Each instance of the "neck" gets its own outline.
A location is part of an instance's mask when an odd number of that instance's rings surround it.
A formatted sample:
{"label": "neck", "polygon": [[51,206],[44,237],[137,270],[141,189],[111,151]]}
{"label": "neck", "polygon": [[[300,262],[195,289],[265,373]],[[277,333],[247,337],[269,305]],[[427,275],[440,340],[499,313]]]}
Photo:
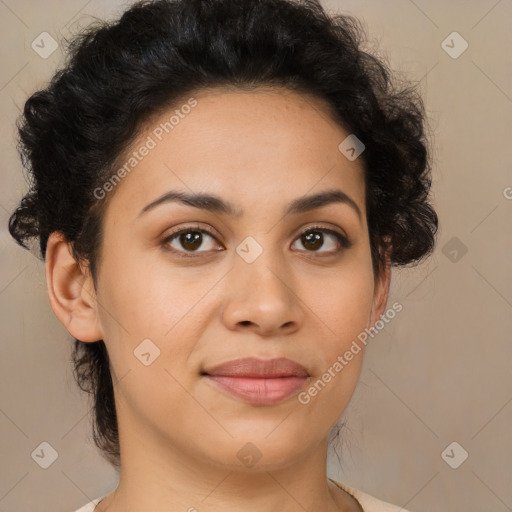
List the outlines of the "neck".
{"label": "neck", "polygon": [[247,512],[293,512],[319,510],[326,512],[358,512],[362,510],[355,499],[341,488],[328,480],[326,474],[327,440],[325,439],[313,452],[287,467],[258,464],[251,468],[230,468],[220,467],[213,462],[180,452],[168,446],[151,449],[147,443],[131,442],[121,447],[122,458],[119,484],[115,491],[104,499],[96,508],[102,512],[139,512],[146,509],[161,512],[186,511],[231,512],[243,510]]}

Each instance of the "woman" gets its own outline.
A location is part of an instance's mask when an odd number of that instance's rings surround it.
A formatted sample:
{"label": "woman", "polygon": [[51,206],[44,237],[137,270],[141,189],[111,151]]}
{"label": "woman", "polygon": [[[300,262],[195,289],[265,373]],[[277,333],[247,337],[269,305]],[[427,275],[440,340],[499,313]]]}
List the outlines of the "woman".
{"label": "woman", "polygon": [[363,30],[353,17],[328,15],[316,1],[159,0],[134,4],[116,22],[93,25],[71,42],[67,65],[54,76],[50,86],[27,99],[20,128],[21,155],[34,183],[9,221],[10,233],[22,245],[37,236],[45,263],[50,305],[75,341],[73,356],[77,383],[94,397],[94,440],[104,456],[121,473],[118,488],[80,508],[80,512],[199,510],[218,511],[387,511],[404,510],[326,477],[327,444],[356,387],[366,346],[365,333],[401,305],[387,305],[391,267],[419,261],[433,250],[438,218],[427,200],[431,183],[423,103],[412,87],[396,88],[386,65],[361,49]]}

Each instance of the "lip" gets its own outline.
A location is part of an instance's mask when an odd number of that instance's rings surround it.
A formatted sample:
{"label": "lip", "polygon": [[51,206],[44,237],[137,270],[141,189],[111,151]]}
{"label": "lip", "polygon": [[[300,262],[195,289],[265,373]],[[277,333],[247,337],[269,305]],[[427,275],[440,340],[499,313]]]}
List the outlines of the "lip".
{"label": "lip", "polygon": [[303,366],[296,362],[286,358],[277,358],[266,360],[254,358],[244,358],[226,362],[206,370],[201,374],[221,389],[246,402],[259,405],[268,405],[280,402],[296,394],[308,379],[310,375]]}

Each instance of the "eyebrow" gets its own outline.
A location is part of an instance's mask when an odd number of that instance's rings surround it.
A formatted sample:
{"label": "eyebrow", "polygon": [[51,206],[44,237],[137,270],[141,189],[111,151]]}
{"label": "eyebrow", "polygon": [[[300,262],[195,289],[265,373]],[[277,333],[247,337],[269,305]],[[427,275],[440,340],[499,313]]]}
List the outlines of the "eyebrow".
{"label": "eyebrow", "polygon": [[[218,196],[206,193],[190,193],[175,191],[169,191],[144,207],[139,213],[137,217],[141,217],[145,213],[165,203],[173,202],[177,202],[214,213],[227,215],[235,217],[239,217],[243,215],[243,210],[224,200]],[[321,192],[317,194],[298,198],[291,202],[284,210],[283,216],[287,216],[291,214],[298,214],[306,212],[332,204],[345,204],[351,207],[357,214],[361,223],[362,219],[361,209],[354,200],[344,192],[340,190],[335,189]]]}

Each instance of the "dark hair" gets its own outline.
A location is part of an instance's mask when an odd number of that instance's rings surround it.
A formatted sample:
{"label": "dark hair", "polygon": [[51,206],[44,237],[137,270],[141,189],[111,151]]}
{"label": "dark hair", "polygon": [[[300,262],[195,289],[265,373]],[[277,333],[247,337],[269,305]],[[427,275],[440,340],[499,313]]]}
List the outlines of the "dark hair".
{"label": "dark hair", "polygon": [[[30,176],[30,189],[9,219],[9,232],[23,248],[29,238],[38,237],[41,255],[44,260],[48,238],[53,231],[62,232],[70,243],[76,262],[88,264],[95,287],[102,242],[102,221],[109,196],[99,201],[92,192],[111,178],[117,162],[145,122],[188,93],[215,86],[249,89],[260,86],[286,87],[326,100],[339,122],[366,145],[361,157],[365,171],[367,215],[374,275],[381,271],[386,250],[394,266],[416,263],[432,252],[438,225],[437,215],[427,200],[431,184],[424,106],[417,89],[408,83],[399,86],[385,61],[363,50],[366,34],[360,21],[348,15],[328,14],[316,0],[156,0],[135,3],[114,22],[96,21],[70,41],[66,65],[55,74],[47,88],[36,92],[27,100],[18,124],[20,157]],[[75,339],[73,354],[75,377],[80,388],[94,395],[93,438],[105,458],[118,469],[120,462],[117,418],[108,355],[103,340],[87,344]]]}

